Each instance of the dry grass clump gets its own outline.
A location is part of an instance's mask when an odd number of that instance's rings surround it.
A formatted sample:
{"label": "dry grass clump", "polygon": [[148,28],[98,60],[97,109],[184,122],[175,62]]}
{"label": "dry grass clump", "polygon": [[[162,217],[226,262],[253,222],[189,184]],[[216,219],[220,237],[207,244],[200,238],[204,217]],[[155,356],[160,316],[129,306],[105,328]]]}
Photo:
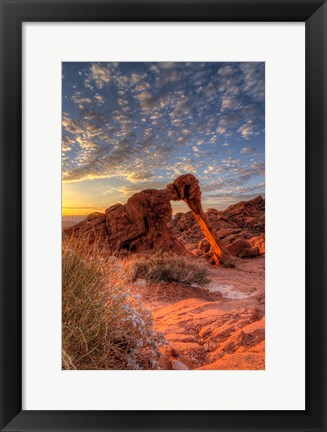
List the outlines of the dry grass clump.
{"label": "dry grass clump", "polygon": [[92,248],[86,243],[71,241],[63,243],[62,256],[62,369],[154,369],[158,368],[159,350],[160,344],[164,343],[162,336],[154,332],[151,311],[143,306],[139,296],[131,293],[132,286],[130,265],[122,260],[112,257],[104,258],[99,255],[96,246]]}
{"label": "dry grass clump", "polygon": [[187,262],[185,259],[178,257],[174,257],[167,254],[156,254],[154,256],[135,261],[133,269],[133,280],[139,279],[143,279],[155,282],[175,282],[187,285],[194,285],[201,286],[205,285],[209,282],[207,269],[195,265]]}

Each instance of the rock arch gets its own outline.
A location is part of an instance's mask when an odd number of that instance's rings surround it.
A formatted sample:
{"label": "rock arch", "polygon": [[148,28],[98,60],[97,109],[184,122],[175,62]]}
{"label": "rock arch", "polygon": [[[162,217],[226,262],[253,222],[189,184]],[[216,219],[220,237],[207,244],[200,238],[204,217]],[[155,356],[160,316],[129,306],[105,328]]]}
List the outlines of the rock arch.
{"label": "rock arch", "polygon": [[195,219],[199,225],[205,237],[211,246],[212,258],[215,264],[219,266],[221,262],[223,253],[215,238],[212,227],[209,224],[202,207],[201,196],[201,190],[198,181],[194,175],[190,174],[186,174],[178,177],[172,184],[167,186],[168,195],[171,200],[183,200],[190,209]]}
{"label": "rock arch", "polygon": [[191,174],[180,175],[177,179],[162,190],[150,189],[144,190],[131,196],[125,205],[117,204],[106,209],[105,213],[92,213],[83,221],[65,231],[66,235],[76,237],[87,236],[91,243],[97,241],[106,247],[111,253],[123,250],[133,252],[162,251],[170,251],[186,255],[188,252],[184,246],[173,234],[168,225],[172,219],[172,208],[170,202],[182,200],[187,204],[211,247],[211,258],[215,265],[219,266],[222,261],[223,253],[215,238],[214,232],[207,219],[202,208],[201,197],[201,191],[198,180]]}

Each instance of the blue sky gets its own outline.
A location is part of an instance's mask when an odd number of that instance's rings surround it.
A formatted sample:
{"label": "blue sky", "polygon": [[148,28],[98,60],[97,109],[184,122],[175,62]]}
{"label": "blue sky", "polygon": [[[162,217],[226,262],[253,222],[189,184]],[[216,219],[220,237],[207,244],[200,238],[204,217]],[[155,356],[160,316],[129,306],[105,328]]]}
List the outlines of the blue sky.
{"label": "blue sky", "polygon": [[[180,174],[192,173],[199,179],[202,192],[204,208],[224,209],[230,204],[264,194],[265,126],[265,63],[186,63],[182,62],[148,63],[74,63],[62,64],[62,150],[63,214],[87,214],[93,211],[100,211],[118,202],[124,203],[133,193],[148,188],[163,188]],[[174,210],[185,210],[182,203],[174,203]]]}

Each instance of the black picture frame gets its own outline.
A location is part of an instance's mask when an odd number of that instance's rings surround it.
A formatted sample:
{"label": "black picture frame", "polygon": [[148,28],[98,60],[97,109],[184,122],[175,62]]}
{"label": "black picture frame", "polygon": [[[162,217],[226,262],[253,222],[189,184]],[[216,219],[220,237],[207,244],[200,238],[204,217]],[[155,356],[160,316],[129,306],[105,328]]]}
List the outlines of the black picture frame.
{"label": "black picture frame", "polygon": [[[180,0],[169,1],[123,0],[118,1],[102,0],[1,0],[1,172],[1,245],[0,254],[1,276],[1,306],[0,379],[1,386],[0,427],[2,431],[101,431],[287,431],[326,431],[327,397],[327,350],[326,241],[326,161],[327,43],[327,1],[313,0]],[[22,179],[22,22],[65,22],[69,21],[100,22],[109,21],[198,21],[305,22],[306,67],[306,233],[306,407],[305,411],[22,411]]]}

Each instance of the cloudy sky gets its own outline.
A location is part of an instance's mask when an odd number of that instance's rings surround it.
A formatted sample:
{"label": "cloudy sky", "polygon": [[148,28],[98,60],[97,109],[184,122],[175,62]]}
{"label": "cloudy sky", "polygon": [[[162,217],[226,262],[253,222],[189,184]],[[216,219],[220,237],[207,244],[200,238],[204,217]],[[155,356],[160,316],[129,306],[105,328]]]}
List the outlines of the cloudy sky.
{"label": "cloudy sky", "polygon": [[[192,173],[199,179],[202,192],[204,208],[224,209],[230,204],[264,194],[264,108],[265,80],[264,63],[66,63],[62,67],[62,141],[63,215],[81,215],[103,210],[116,202],[125,203],[133,193],[148,188],[163,188],[181,174]],[[185,210],[184,203],[172,203],[174,211]]]}

